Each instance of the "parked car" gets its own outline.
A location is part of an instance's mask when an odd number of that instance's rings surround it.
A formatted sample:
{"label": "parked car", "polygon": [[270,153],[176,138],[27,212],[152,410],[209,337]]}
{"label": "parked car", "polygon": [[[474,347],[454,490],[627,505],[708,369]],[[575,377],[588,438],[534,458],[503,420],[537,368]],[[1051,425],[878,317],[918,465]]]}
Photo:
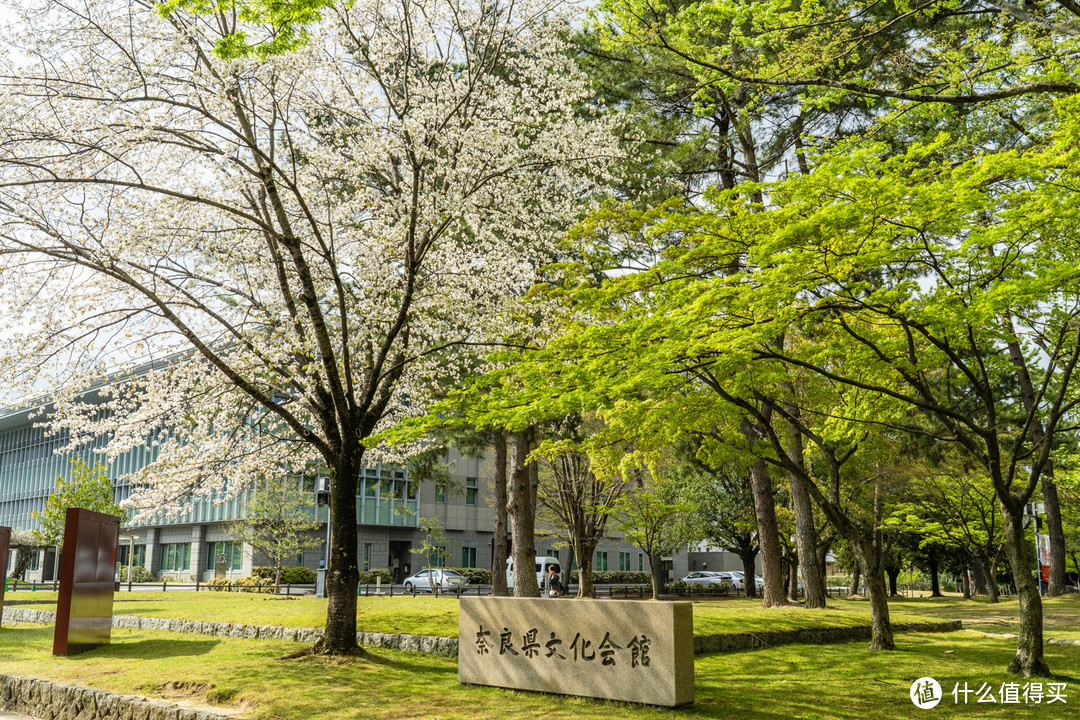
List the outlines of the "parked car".
{"label": "parked car", "polygon": [[715,585],[726,586],[730,588],[733,584],[730,577],[724,577],[724,573],[704,571],[695,571],[682,578],[682,582],[689,586],[697,586],[701,587],[711,585]]}
{"label": "parked car", "polygon": [[[745,573],[742,571],[731,571],[731,574],[739,579],[738,587],[743,590],[745,590]],[[755,587],[757,592],[763,592],[764,587],[763,578],[760,576],[755,575]]]}
{"label": "parked car", "polygon": [[434,585],[441,591],[452,591],[467,585],[470,580],[456,571],[444,569],[424,569],[403,580],[406,592],[421,591],[431,592]]}

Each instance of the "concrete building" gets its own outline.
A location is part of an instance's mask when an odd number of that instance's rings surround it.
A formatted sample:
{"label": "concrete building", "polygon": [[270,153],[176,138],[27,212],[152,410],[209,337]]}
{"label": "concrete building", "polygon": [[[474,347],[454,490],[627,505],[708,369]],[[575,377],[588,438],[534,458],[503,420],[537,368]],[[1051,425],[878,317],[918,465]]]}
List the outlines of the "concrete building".
{"label": "concrete building", "polygon": [[[418,482],[409,477],[408,468],[376,464],[365,467],[358,491],[358,562],[360,569],[390,568],[397,583],[430,561],[414,553],[425,537],[417,528],[417,517],[435,517],[447,536],[443,564],[450,567],[492,567],[494,512],[493,469],[491,459],[465,458],[453,451],[447,459],[453,484],[461,492],[445,492],[429,482]],[[234,543],[225,524],[243,515],[244,498],[212,498],[194,501],[184,513],[176,517],[162,516],[129,530],[138,539],[120,542],[119,559],[124,565],[133,551],[136,565],[144,566],[159,578],[207,581],[215,576],[215,558],[224,555],[230,578],[249,575],[253,566],[268,564],[262,557],[254,557],[251,548]],[[15,410],[0,410],[0,526],[31,530],[38,525],[31,513],[42,509],[59,476],[70,478],[72,454],[57,452],[68,443],[64,433],[50,434],[40,425],[46,405]],[[648,570],[644,553],[616,536],[598,546],[594,560],[595,570]],[[126,476],[154,460],[156,448],[149,446],[135,449],[115,459],[107,468],[119,502],[132,493]],[[25,579],[40,581],[54,580],[60,570],[56,548],[40,548],[33,558]],[[536,540],[537,554],[568,558],[568,551],[555,537],[539,534]],[[317,478],[304,478],[304,489],[312,492],[312,512],[324,525],[318,536],[324,539],[328,510],[315,504]],[[325,558],[325,542],[290,563],[316,569]],[[679,578],[689,570],[685,552],[670,559],[669,578]],[[101,459],[93,450],[104,445],[104,438],[77,451],[91,466]]]}

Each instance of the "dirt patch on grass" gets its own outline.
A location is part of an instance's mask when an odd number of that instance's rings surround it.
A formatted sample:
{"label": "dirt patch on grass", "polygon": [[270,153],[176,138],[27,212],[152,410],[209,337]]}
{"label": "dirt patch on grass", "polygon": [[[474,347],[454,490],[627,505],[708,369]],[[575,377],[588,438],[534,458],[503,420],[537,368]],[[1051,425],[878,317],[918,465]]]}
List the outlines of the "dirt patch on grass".
{"label": "dirt patch on grass", "polygon": [[184,708],[214,714],[237,717],[249,714],[256,709],[256,704],[246,701],[234,702],[240,691],[229,688],[217,688],[211,684],[183,681],[175,682],[171,681],[148,689],[148,694],[167,700]]}

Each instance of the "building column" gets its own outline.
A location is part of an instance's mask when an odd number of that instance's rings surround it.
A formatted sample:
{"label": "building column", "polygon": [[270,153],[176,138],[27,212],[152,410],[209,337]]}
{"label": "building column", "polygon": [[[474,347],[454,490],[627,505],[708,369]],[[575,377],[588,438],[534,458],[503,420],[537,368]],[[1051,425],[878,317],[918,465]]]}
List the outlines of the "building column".
{"label": "building column", "polygon": [[207,547],[205,540],[205,526],[200,524],[192,526],[191,547],[190,559],[191,563],[189,573],[195,576],[196,581],[200,581],[202,576],[203,568],[205,567]]}
{"label": "building column", "polygon": [[156,568],[160,567],[160,545],[158,541],[159,533],[159,528],[145,528],[143,532],[145,539],[145,550],[144,565],[146,569],[152,573],[156,572]]}

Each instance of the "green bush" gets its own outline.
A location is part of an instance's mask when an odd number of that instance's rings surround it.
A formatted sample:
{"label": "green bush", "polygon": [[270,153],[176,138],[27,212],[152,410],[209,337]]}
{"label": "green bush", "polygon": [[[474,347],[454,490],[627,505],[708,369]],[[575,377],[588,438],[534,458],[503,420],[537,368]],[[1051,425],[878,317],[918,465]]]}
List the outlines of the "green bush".
{"label": "green bush", "polygon": [[379,568],[361,573],[360,584],[376,584],[380,579],[383,584],[390,584],[392,580],[392,574],[391,570],[384,568]]}
{"label": "green bush", "polygon": [[455,571],[468,578],[470,584],[477,584],[486,585],[491,584],[492,578],[492,571],[488,568],[446,568],[446,569]]}
{"label": "green bush", "polygon": [[251,593],[272,592],[273,586],[272,581],[257,577],[251,576],[231,579],[227,578],[216,578],[207,583],[210,590],[217,591],[244,592]]}
{"label": "green bush", "polygon": [[[312,584],[316,582],[316,571],[301,566],[295,567],[287,567],[283,568],[281,580],[281,584]],[[252,568],[251,576],[273,583],[275,575],[275,568],[270,566],[258,566]]]}
{"label": "green bush", "polygon": [[[153,574],[142,565],[132,567],[132,573],[131,580],[133,583],[154,582],[156,580]],[[119,580],[124,583],[128,582],[128,566],[120,566]]]}
{"label": "green bush", "polygon": [[317,575],[316,571],[302,566],[287,568],[283,573],[281,582],[288,584],[311,584],[316,582]]}
{"label": "green bush", "polygon": [[[651,583],[651,577],[649,572],[641,571],[593,571],[593,584],[647,584]],[[578,583],[578,571],[576,570],[570,574],[570,581],[573,583]]]}

